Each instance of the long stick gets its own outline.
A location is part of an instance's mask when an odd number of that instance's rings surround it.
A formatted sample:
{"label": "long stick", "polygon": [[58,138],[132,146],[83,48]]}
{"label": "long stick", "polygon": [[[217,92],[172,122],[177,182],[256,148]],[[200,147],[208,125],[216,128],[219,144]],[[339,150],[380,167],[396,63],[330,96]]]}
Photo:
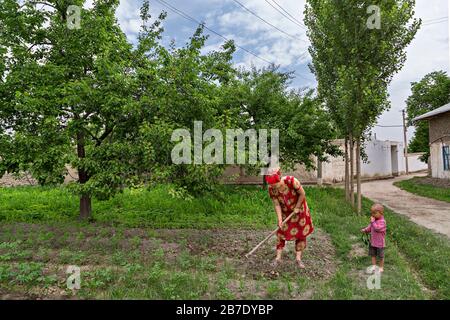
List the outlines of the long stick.
{"label": "long stick", "polygon": [[[248,253],[244,256],[247,258],[252,254],[263,244],[268,240],[275,234],[276,234],[279,229],[279,226],[277,229],[272,232],[263,240]],[[282,225],[286,223],[295,213],[293,211],[282,223]]]}

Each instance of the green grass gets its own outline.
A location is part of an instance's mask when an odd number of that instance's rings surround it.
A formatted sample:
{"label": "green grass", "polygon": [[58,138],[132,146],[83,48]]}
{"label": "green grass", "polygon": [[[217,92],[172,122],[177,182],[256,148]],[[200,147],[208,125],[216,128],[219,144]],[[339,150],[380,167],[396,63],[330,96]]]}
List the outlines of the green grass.
{"label": "green grass", "polygon": [[[272,208],[268,203],[266,192],[259,192],[255,186],[242,187],[238,189],[231,186],[223,186],[214,193],[190,200],[176,199],[169,195],[166,186],[161,186],[151,190],[141,189],[126,190],[122,193],[107,201],[99,201],[93,200],[93,217],[96,222],[117,224],[130,227],[179,228],[209,228],[219,225],[248,228],[272,226],[274,222]],[[78,206],[79,200],[64,188],[20,187],[16,188],[0,188],[0,221],[29,222],[61,222],[74,221],[78,216]]]}
{"label": "green grass", "polygon": [[419,177],[415,177],[411,179],[396,182],[393,184],[404,190],[418,195],[443,201],[450,203],[450,187],[436,186],[422,183],[423,178]]}
{"label": "green grass", "polygon": [[[337,266],[336,271],[329,279],[317,280],[289,273],[275,277],[268,275],[251,275],[239,265],[239,260],[226,260],[227,251],[220,253],[213,248],[205,253],[191,251],[193,245],[202,244],[202,248],[208,248],[220,241],[245,243],[239,235],[242,229],[260,230],[262,236],[275,225],[276,218],[267,192],[254,187],[240,187],[224,186],[214,193],[190,201],[170,198],[164,185],[154,190],[129,190],[108,201],[93,201],[94,223],[78,222],[78,200],[63,188],[42,188],[36,187],[0,188],[0,295],[11,292],[28,297],[40,297],[62,292],[69,296],[75,294],[65,289],[65,266],[72,264],[82,266],[82,289],[75,293],[77,298],[146,299],[285,299],[302,297],[306,292],[312,292],[308,296],[317,299],[450,299],[449,275],[450,265],[450,245],[448,239],[430,231],[389,210],[385,214],[388,225],[385,273],[382,275],[381,290],[367,290],[364,270],[370,263],[359,230],[368,224],[371,201],[363,200],[364,215],[356,215],[344,200],[343,190],[330,188],[306,188],[308,202],[311,208],[315,226],[328,233],[337,254],[330,263]],[[177,237],[170,229],[164,237],[159,228],[175,229],[184,228],[218,228],[211,231],[211,238],[195,237],[195,231],[187,230]],[[228,236],[215,239],[215,232],[222,229],[236,230]],[[262,262],[272,259],[272,248],[265,247],[267,254],[261,256]],[[363,250],[363,255],[350,255],[358,247]],[[177,248],[173,253],[167,244]]]}
{"label": "green grass", "polygon": [[[388,298],[422,298],[427,297],[418,289],[418,285],[413,276],[413,269],[421,283],[434,292],[431,297],[442,299],[450,299],[450,286],[448,281],[450,274],[450,244],[448,239],[443,236],[434,233],[412,222],[405,217],[385,209],[385,217],[388,227],[387,231],[386,268],[383,278],[388,279],[381,284],[385,285],[384,292],[374,291],[372,297],[377,299],[390,293],[394,294]],[[355,288],[355,281],[344,281],[352,270],[361,270],[370,263],[368,259],[364,257],[351,259],[348,255],[353,245],[358,242],[362,242],[360,238],[359,229],[368,225],[370,208],[373,203],[367,199],[363,199],[363,216],[359,216],[352,213],[348,205],[342,203],[343,190],[328,188],[315,193],[311,199],[315,207],[315,219],[320,226],[331,235],[339,257],[342,261],[341,270],[336,275],[335,280],[339,285],[331,283],[331,290],[327,298],[347,299],[350,294],[354,297],[365,293],[361,291],[361,286]]]}

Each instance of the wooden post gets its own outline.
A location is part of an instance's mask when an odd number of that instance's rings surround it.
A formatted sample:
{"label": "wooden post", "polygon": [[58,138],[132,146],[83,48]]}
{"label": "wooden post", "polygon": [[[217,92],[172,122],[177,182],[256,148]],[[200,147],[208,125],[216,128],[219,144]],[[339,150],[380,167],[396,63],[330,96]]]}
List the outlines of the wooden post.
{"label": "wooden post", "polygon": [[350,184],[350,202],[353,208],[355,205],[354,184],[354,143],[353,136],[354,135],[350,134],[350,140],[349,138],[350,144],[349,142],[350,162],[350,171],[349,175],[350,179],[349,178]]}
{"label": "wooden post", "polygon": [[357,213],[360,214],[361,212],[362,207],[361,198],[361,155],[360,157],[361,151],[361,140],[359,137],[356,143],[356,163],[357,193]]}
{"label": "wooden post", "polygon": [[[279,227],[273,231],[263,240],[248,253],[244,256],[247,258],[257,250],[262,245],[266,242],[275,234],[276,234],[279,229]],[[281,223],[283,224],[287,222],[295,213],[293,212]]]}
{"label": "wooden post", "polygon": [[345,165],[345,176],[344,180],[345,186],[345,191],[346,201],[350,201],[349,186],[349,164],[348,145],[348,136],[346,136],[345,139],[345,159],[344,157]]}
{"label": "wooden post", "polygon": [[407,135],[406,118],[405,111],[403,108],[402,112],[403,118],[403,122],[404,140],[404,151],[406,175],[409,175],[409,171],[408,156],[408,148]]}

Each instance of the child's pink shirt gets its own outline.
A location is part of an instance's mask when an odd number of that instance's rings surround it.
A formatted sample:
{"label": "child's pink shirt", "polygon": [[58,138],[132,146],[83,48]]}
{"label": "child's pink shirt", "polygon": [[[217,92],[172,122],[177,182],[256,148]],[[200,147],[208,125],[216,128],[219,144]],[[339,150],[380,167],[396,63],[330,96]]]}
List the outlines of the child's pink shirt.
{"label": "child's pink shirt", "polygon": [[367,233],[371,232],[371,247],[384,248],[385,246],[386,223],[383,216],[381,217],[381,218],[370,223],[367,227],[362,230]]}

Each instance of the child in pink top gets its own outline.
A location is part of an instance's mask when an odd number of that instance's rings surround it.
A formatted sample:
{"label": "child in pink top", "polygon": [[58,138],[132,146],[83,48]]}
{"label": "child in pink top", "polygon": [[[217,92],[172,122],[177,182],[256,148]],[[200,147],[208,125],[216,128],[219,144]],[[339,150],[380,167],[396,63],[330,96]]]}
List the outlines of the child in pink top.
{"label": "child in pink top", "polygon": [[382,272],[384,271],[384,250],[385,246],[386,224],[384,217],[384,207],[380,204],[374,204],[371,208],[371,217],[370,224],[365,228],[361,229],[361,232],[366,233],[371,233],[371,238],[369,248],[369,254],[372,258],[372,266],[369,270],[369,272],[374,272],[376,269],[377,256],[379,259],[379,271]]}

